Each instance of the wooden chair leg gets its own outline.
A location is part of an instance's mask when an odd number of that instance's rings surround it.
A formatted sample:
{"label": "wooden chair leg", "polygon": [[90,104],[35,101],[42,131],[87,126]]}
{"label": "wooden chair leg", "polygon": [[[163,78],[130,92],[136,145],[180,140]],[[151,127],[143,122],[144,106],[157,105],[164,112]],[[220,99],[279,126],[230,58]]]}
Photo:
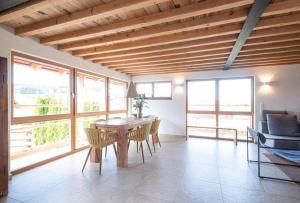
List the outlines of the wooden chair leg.
{"label": "wooden chair leg", "polygon": [[116,158],[117,156],[117,152],[115,144],[113,144],[114,151]]}
{"label": "wooden chair leg", "polygon": [[107,156],[107,146],[105,149],[105,159]]}
{"label": "wooden chair leg", "polygon": [[155,144],[154,139],[152,134],[152,144],[154,149],[154,153],[156,151],[155,146]]}
{"label": "wooden chair leg", "polygon": [[86,157],[82,170],[82,173],[84,171],[86,164],[91,152],[92,148],[91,146]]}
{"label": "wooden chair leg", "polygon": [[128,145],[127,148],[128,146],[128,150],[129,152],[130,140],[128,140],[128,141]]}
{"label": "wooden chair leg", "polygon": [[138,140],[137,142],[137,154],[138,152]]}
{"label": "wooden chair leg", "polygon": [[142,153],[143,163],[145,163],[144,156],[143,146],[142,141],[141,141],[140,145]]}
{"label": "wooden chair leg", "polygon": [[146,142],[151,155],[152,157],[152,153],[149,143],[149,142],[146,138]]}

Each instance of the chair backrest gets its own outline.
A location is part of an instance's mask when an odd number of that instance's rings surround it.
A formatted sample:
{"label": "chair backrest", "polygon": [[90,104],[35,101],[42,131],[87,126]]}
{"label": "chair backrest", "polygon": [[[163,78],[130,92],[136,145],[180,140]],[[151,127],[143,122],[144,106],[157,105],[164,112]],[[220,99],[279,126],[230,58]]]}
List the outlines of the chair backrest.
{"label": "chair backrest", "polygon": [[141,125],[141,127],[136,129],[137,130],[133,133],[135,134],[134,136],[141,140],[145,140],[149,135],[152,124],[153,123],[149,123]]}
{"label": "chair backrest", "polygon": [[116,140],[116,134],[112,132],[104,132],[103,130],[99,129],[86,128],[85,130],[87,138],[89,143],[92,147],[101,148],[109,145],[114,143]]}
{"label": "chair backrest", "polygon": [[156,119],[152,122],[151,131],[150,129],[150,134],[154,134],[158,132],[158,129],[161,121],[157,119]]}

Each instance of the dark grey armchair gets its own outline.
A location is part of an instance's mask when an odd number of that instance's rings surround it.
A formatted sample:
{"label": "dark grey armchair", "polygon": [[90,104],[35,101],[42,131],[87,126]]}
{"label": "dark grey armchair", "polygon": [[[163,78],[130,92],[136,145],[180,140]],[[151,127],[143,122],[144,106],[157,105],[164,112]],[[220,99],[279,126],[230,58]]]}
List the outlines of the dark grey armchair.
{"label": "dark grey armchair", "polygon": [[[259,131],[263,134],[270,135],[279,136],[300,137],[300,123],[297,122],[297,117],[292,115],[288,115],[288,111],[282,111],[264,110],[262,113],[262,119],[259,123]],[[280,140],[274,140],[273,143],[269,143],[269,145],[271,145],[276,148],[287,149],[299,150],[300,148],[300,143],[298,142],[294,142],[286,140],[282,140],[278,139]]]}

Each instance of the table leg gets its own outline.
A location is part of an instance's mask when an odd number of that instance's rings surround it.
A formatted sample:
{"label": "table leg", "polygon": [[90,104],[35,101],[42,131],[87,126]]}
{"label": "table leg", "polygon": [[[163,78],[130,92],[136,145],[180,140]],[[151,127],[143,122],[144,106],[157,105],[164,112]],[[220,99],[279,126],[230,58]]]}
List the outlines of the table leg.
{"label": "table leg", "polygon": [[122,127],[118,129],[119,136],[117,144],[118,148],[117,146],[117,166],[123,168],[129,167],[128,166],[128,142],[127,131],[126,127]]}

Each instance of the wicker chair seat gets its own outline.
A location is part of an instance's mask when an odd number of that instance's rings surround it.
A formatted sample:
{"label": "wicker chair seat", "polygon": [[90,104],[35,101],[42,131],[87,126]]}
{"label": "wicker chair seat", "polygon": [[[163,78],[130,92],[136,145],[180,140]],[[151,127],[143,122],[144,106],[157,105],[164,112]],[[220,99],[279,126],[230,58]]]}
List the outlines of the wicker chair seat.
{"label": "wicker chair seat", "polygon": [[147,139],[149,135],[150,130],[152,123],[147,124],[143,125],[144,126],[140,128],[136,128],[129,132],[128,134],[128,138],[129,140],[138,141],[143,141]]}
{"label": "wicker chair seat", "polygon": [[115,132],[104,131],[100,129],[92,129],[88,128],[87,130],[86,128],[86,133],[89,144],[93,147],[98,148],[103,148],[108,146],[112,144],[117,141],[118,136],[119,135]]}

